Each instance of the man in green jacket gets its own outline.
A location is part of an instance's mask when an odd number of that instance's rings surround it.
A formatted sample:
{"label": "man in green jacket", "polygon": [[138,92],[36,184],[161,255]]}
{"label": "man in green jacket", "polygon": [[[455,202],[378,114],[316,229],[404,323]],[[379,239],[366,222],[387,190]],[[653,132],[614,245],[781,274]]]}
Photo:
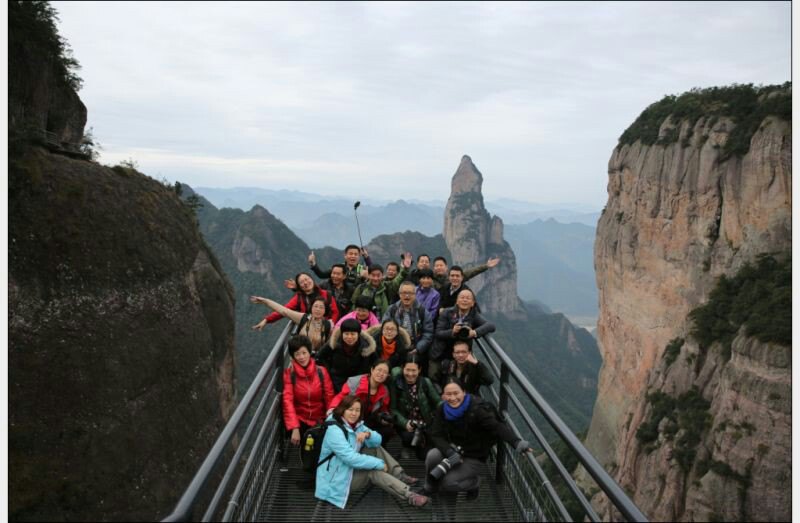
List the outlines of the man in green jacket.
{"label": "man in green jacket", "polygon": [[403,265],[397,276],[389,282],[385,281],[383,275],[383,267],[377,264],[371,265],[368,270],[368,280],[357,287],[354,292],[351,299],[353,304],[362,295],[372,298],[374,305],[373,310],[378,318],[382,318],[390,303],[390,295],[397,295],[400,285],[406,277],[409,268],[411,264],[410,254],[403,259]]}

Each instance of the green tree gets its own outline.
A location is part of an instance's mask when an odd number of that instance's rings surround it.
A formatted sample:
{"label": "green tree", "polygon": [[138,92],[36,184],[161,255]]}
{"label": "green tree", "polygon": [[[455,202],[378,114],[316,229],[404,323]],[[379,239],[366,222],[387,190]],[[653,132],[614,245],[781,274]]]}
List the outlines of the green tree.
{"label": "green tree", "polygon": [[8,3],[9,43],[9,70],[14,71],[24,67],[30,56],[34,55],[54,65],[59,78],[76,91],[81,90],[82,80],[77,73],[81,65],[74,57],[67,41],[59,35],[56,24],[58,20],[57,11],[46,1],[39,0],[29,1],[14,0]]}

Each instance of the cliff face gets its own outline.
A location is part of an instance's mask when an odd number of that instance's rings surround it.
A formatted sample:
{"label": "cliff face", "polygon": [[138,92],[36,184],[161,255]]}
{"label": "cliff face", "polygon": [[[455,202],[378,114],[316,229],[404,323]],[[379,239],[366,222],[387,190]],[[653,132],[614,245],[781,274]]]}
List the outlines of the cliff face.
{"label": "cliff face", "polygon": [[516,319],[524,319],[525,312],[521,302],[517,296],[517,275],[516,260],[513,251],[503,237],[503,222],[498,216],[491,217],[485,208],[481,191],[483,177],[468,156],[464,156],[451,182],[451,193],[445,209],[444,228],[443,236],[448,249],[452,255],[451,265],[457,264],[465,268],[484,263],[491,257],[497,256],[501,257],[501,263],[496,267],[470,280],[469,285],[476,293],[482,308]]}
{"label": "cliff face", "polygon": [[74,89],[80,83],[68,69],[78,66],[64,65],[67,60],[65,44],[55,32],[54,15],[47,13],[49,7],[29,2],[9,2],[9,15],[8,58],[9,62],[8,121],[11,136],[14,132],[28,134],[34,131],[48,131],[54,133],[57,142],[80,143],[84,135],[84,129],[87,119],[87,110]]}
{"label": "cliff face", "polygon": [[[646,514],[655,519],[703,519],[715,514],[736,519],[743,517],[781,519],[790,515],[783,508],[772,510],[766,505],[780,502],[783,495],[773,492],[769,497],[751,487],[740,512],[726,495],[731,489],[712,472],[694,470],[688,477],[677,465],[668,446],[649,454],[634,438],[648,411],[646,394],[658,391],[678,395],[694,385],[711,405],[713,419],[750,420],[759,431],[733,444],[725,429],[706,436],[698,448],[714,449],[711,453],[749,454],[754,485],[773,485],[766,473],[776,469],[790,443],[783,437],[791,427],[785,400],[770,400],[761,392],[768,382],[781,390],[774,394],[787,399],[787,356],[745,338],[737,338],[730,363],[722,364],[710,355],[701,366],[672,364],[668,375],[656,369],[670,340],[688,335],[688,312],[705,302],[719,275],[730,275],[761,253],[790,251],[791,247],[791,123],[772,116],[765,118],[753,135],[747,155],[724,158],[722,153],[734,127],[732,119],[700,117],[696,122],[664,120],[659,130],[659,136],[677,135],[676,143],[644,145],[639,141],[617,147],[609,163],[608,203],[598,225],[595,247],[595,265],[600,304],[597,336],[603,359],[596,406],[586,444],[600,461],[616,471],[616,478],[631,492]],[[745,462],[729,456],[725,461],[744,477]],[[744,387],[748,382],[764,381],[764,386]],[[769,463],[759,457],[759,447]]]}
{"label": "cliff face", "polygon": [[131,169],[106,167],[28,148],[24,155],[9,159],[9,515],[14,520],[147,520],[171,510],[231,413],[235,399],[233,292],[213,255],[204,243],[190,212],[171,189]]}
{"label": "cliff face", "polygon": [[[236,298],[236,349],[238,356],[239,391],[245,392],[260,368],[267,353],[272,347],[285,322],[268,325],[263,332],[253,331],[250,327],[259,322],[268,311],[265,307],[251,304],[248,297],[255,294],[268,297],[282,303],[287,302],[293,293],[283,287],[284,279],[293,277],[299,270],[309,270],[306,261],[309,251],[306,244],[292,233],[283,223],[262,207],[257,205],[247,212],[237,209],[217,209],[203,198],[203,206],[198,212],[200,228],[207,242],[218,258],[223,271],[231,280]],[[185,185],[184,196],[194,193]],[[341,253],[336,261],[341,261]]]}

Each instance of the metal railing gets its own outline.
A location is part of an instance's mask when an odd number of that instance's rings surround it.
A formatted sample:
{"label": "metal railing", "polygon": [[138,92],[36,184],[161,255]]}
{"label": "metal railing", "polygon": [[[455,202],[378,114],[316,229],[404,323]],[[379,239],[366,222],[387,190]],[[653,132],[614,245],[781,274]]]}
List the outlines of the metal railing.
{"label": "metal railing", "polygon": [[[282,451],[283,431],[273,429],[281,427],[280,393],[276,389],[277,380],[281,378],[281,371],[284,363],[286,342],[293,325],[288,321],[257,375],[172,513],[162,521],[253,521],[260,505],[266,482],[274,468]],[[229,456],[227,468],[212,493],[209,481],[212,477],[219,478],[221,473],[218,467],[224,456]],[[228,499],[224,507],[219,506],[227,493]],[[246,428],[241,427],[249,419]],[[235,476],[236,485],[231,484]]]}
{"label": "metal railing", "polygon": [[[475,341],[481,353],[476,353],[496,377],[494,385],[484,388],[483,398],[495,405],[516,434],[533,442],[540,457],[517,453],[506,443],[499,444],[489,460],[492,465],[491,476],[504,496],[510,497],[515,521],[565,521],[582,520],[601,521],[599,517],[534,421],[534,407],[591,476],[622,516],[629,521],[648,521],[641,512],[580,442],[490,335]],[[280,400],[276,385],[287,357],[285,345],[293,324],[288,322],[252,384],[172,513],[163,521],[256,521],[263,504],[270,505],[266,496],[272,481],[280,481],[281,474],[276,474],[285,450]],[[227,467],[222,472],[221,465],[226,459]]]}
{"label": "metal railing", "polygon": [[[498,445],[496,464],[498,468],[496,478],[508,478],[512,483],[511,489],[520,512],[520,519],[526,521],[570,521],[574,519],[565,505],[562,497],[565,492],[577,503],[584,516],[593,521],[601,520],[534,421],[529,408],[523,405],[523,399],[531,403],[595,481],[598,486],[627,521],[648,521],[645,516],[582,444],[505,352],[491,336],[476,339],[476,345],[482,352],[482,360],[490,369],[497,379],[489,389],[490,394],[484,393],[485,399],[495,404],[513,431],[521,437],[532,435],[538,447],[557,472],[557,478],[548,477],[538,460],[528,454],[518,455],[506,444]],[[552,482],[557,479],[563,487],[560,494]],[[522,434],[514,418],[521,421],[526,433]]]}

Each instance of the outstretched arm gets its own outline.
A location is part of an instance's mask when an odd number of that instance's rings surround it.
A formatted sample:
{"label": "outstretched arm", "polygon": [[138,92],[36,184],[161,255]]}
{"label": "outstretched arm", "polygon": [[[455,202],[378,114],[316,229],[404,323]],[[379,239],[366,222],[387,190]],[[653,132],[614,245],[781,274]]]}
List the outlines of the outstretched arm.
{"label": "outstretched arm", "polygon": [[292,310],[270,299],[257,296],[251,296],[250,299],[251,303],[258,304],[262,304],[272,309],[281,315],[288,318],[297,325],[305,314],[301,312]]}

